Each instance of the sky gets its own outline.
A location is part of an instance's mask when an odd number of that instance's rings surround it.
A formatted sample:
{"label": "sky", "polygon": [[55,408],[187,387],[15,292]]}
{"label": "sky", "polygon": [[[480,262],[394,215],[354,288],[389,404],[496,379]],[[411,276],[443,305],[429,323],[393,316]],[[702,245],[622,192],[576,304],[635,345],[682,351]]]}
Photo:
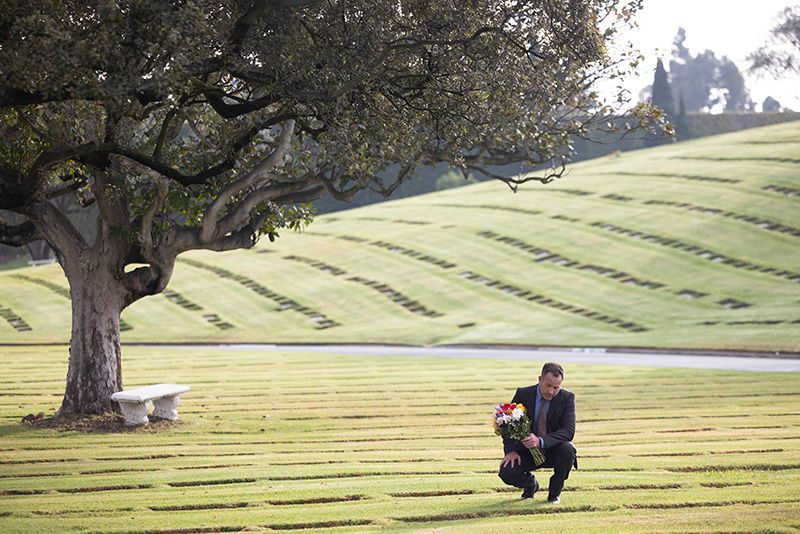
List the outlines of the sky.
{"label": "sky", "polygon": [[693,55],[708,49],[713,50],[717,57],[728,56],[738,67],[743,74],[752,99],[759,107],[767,95],[775,98],[784,106],[800,112],[800,76],[775,81],[770,75],[757,76],[746,73],[748,65],[745,57],[768,40],[770,30],[777,22],[777,16],[785,7],[800,4],[800,0],[793,1],[779,0],[760,0],[748,2],[737,2],[729,0],[644,0],[643,8],[637,16],[638,28],[624,34],[645,56],[644,67],[640,69],[640,77],[629,79],[625,86],[637,100],[639,92],[644,86],[651,84],[657,57],[663,57],[666,67],[671,54],[671,45],[679,27],[686,28],[685,45]]}

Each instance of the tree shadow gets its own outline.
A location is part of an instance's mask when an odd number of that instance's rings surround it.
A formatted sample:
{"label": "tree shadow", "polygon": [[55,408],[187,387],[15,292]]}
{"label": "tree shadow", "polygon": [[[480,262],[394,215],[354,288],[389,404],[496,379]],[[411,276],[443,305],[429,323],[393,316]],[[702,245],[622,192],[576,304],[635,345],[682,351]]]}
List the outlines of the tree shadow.
{"label": "tree shadow", "polygon": [[150,424],[139,426],[127,426],[123,416],[116,414],[97,415],[76,417],[46,417],[31,421],[0,425],[0,436],[10,436],[31,431],[42,430],[51,430],[62,433],[69,432],[85,433],[114,434],[158,433],[171,430],[181,425],[179,420],[173,421],[149,415]]}

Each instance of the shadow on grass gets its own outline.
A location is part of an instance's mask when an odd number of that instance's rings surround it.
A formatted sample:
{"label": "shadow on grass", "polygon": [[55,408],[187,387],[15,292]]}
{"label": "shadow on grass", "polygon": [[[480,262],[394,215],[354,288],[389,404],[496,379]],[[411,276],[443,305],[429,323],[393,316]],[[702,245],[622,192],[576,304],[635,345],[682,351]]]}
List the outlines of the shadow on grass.
{"label": "shadow on grass", "polygon": [[131,426],[125,425],[123,416],[116,414],[97,415],[76,417],[47,417],[31,421],[0,425],[0,436],[8,436],[27,432],[33,430],[54,430],[60,432],[100,433],[109,434],[159,433],[169,431],[181,425],[181,421],[173,421],[150,416],[150,424],[141,426]]}
{"label": "shadow on grass", "polygon": [[543,500],[522,500],[510,496],[509,501],[488,503],[483,505],[459,506],[453,507],[449,510],[444,509],[436,513],[421,515],[391,517],[397,524],[398,530],[419,529],[422,523],[447,523],[453,521],[476,520],[517,516],[544,515],[565,513],[588,512],[598,511],[599,508],[589,505],[552,505]]}

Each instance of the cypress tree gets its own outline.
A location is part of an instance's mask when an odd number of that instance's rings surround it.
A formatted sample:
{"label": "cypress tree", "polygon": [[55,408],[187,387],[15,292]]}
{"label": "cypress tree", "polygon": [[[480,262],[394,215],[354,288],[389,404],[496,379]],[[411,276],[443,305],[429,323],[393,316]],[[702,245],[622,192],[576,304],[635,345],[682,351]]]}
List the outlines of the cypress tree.
{"label": "cypress tree", "polygon": [[675,127],[677,136],[679,140],[684,140],[690,138],[691,135],[687,118],[686,107],[684,101],[683,94],[681,91],[679,98],[679,108]]}
{"label": "cypress tree", "polygon": [[658,59],[654,77],[654,81],[652,87],[652,103],[664,111],[667,118],[670,122],[675,122],[676,116],[675,104],[665,68],[664,67],[661,59]]}

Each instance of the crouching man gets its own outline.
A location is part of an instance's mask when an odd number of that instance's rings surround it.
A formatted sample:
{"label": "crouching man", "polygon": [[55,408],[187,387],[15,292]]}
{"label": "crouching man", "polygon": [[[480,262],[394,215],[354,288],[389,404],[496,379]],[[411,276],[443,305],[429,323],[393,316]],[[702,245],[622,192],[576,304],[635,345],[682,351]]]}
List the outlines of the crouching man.
{"label": "crouching man", "polygon": [[[568,477],[573,465],[577,468],[576,450],[571,442],[575,432],[575,394],[561,387],[564,376],[564,369],[557,363],[546,363],[543,367],[537,384],[517,389],[511,402],[524,404],[532,423],[532,434],[522,440],[504,439],[504,448],[505,456],[500,465],[499,477],[507,484],[523,489],[521,499],[532,498],[540,485],[532,471],[536,469],[554,469],[549,482],[548,503],[558,504],[565,481]],[[545,458],[544,464],[536,466],[530,449],[538,448]]]}

